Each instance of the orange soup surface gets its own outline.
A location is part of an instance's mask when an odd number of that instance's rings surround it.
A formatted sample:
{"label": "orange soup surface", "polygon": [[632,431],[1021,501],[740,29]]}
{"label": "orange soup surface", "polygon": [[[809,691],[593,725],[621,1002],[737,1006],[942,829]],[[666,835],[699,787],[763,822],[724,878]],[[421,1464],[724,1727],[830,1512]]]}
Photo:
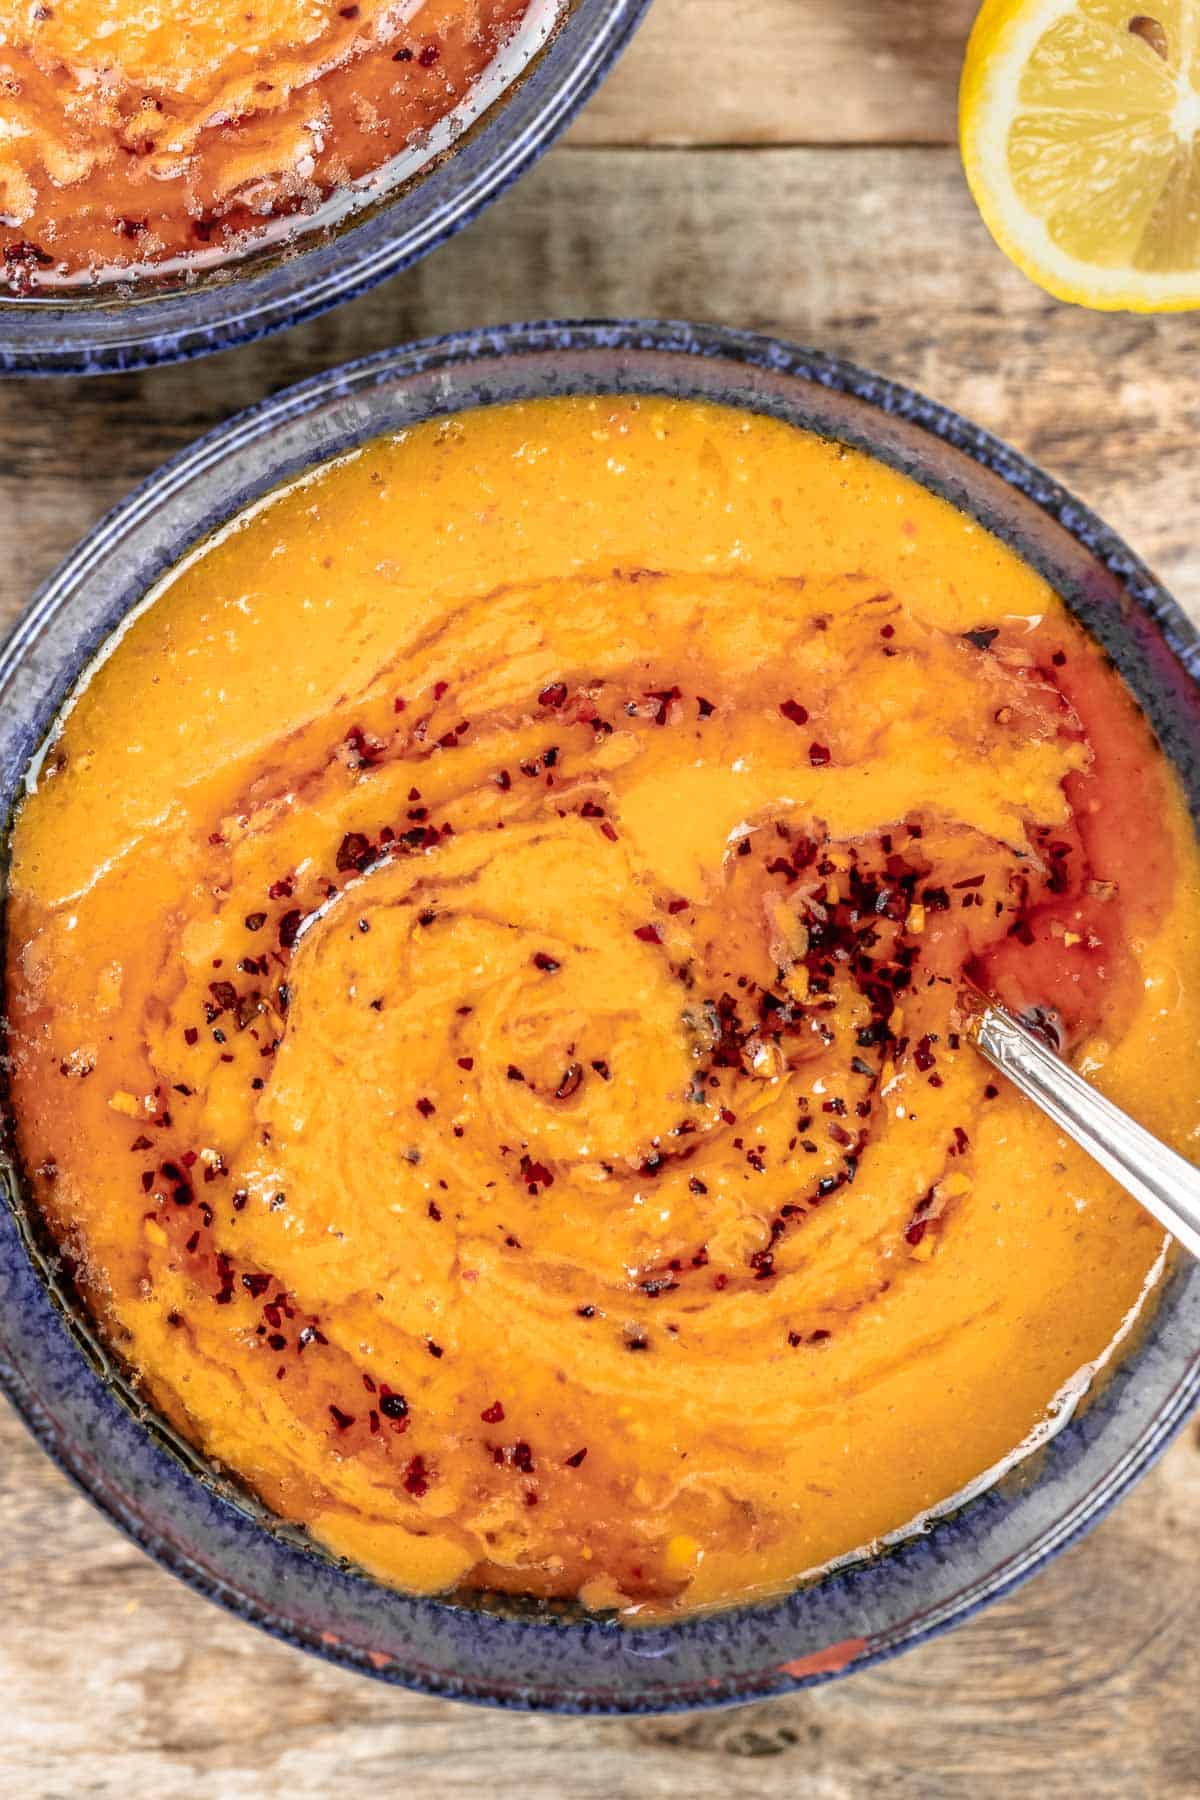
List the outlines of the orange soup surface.
{"label": "orange soup surface", "polygon": [[27,1181],[103,1332],[151,1402],[216,1463],[333,1553],[409,1591],[506,1590],[651,1619],[769,1592],[903,1535],[1004,1470],[1067,1419],[1155,1290],[1165,1241],[1136,1205],[980,1060],[963,1029],[964,970],[1052,1020],[1076,1065],[1165,1139],[1187,1150],[1200,1123],[1197,848],[1178,782],[1117,675],[1040,577],[970,519],[869,457],[762,417],[683,401],[579,398],[483,410],[401,432],[318,469],[228,528],[164,581],[82,683],[33,776],[14,826],[6,956],[12,1088]]}
{"label": "orange soup surface", "polygon": [[281,240],[295,219],[318,214],[331,195],[366,200],[448,148],[457,130],[496,96],[547,37],[560,16],[556,0],[423,0],[402,9],[376,0],[145,0],[0,0],[0,291],[21,296],[142,275],[195,272],[263,242]]}

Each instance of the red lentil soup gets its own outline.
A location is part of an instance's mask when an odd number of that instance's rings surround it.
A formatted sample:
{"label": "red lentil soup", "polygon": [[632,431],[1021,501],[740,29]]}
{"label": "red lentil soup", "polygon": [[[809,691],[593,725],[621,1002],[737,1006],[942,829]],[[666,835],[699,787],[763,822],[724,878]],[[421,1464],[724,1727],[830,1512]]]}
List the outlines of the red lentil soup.
{"label": "red lentil soup", "polygon": [[0,288],[21,295],[213,265],[265,241],[278,241],[335,196],[369,198],[450,142],[455,121],[495,96],[546,36],[559,15],[556,0],[430,0],[402,10],[378,0],[270,0],[153,0],[137,9],[123,0],[0,0]]}
{"label": "red lentil soup", "polygon": [[1196,955],[1200,862],[1178,783],[1119,677],[1039,576],[970,519],[873,459],[762,417],[679,400],[582,398],[499,407],[413,428],[319,468],[222,533],[165,580],[81,685],[31,781],[14,826],[7,951],[12,1088],[27,1179],[105,1334],[156,1407],[209,1456],[328,1548],[409,1591],[485,1587],[658,1618],[768,1592],[902,1535],[1005,1469],[1068,1417],[1154,1290],[1165,1242],[1138,1207],[982,1063],[963,1036],[962,973],[972,968],[1014,1005],[1052,1012],[1075,1063],[1170,1142],[1186,1149],[1200,1121]]}

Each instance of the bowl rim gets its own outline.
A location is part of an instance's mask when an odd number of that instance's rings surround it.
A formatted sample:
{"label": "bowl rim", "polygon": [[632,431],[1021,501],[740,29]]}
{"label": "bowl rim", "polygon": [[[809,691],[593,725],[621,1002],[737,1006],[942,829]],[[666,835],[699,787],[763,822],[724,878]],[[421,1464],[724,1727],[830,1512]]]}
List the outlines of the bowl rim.
{"label": "bowl rim", "polygon": [[[176,1461],[114,1395],[105,1371],[56,1310],[11,1206],[0,1208],[0,1386],[58,1466],[160,1565],[268,1633],[341,1665],[423,1692],[506,1708],[592,1714],[664,1713],[791,1692],[879,1662],[961,1621],[1014,1587],[1094,1524],[1162,1452],[1200,1398],[1200,1268],[1177,1265],[1136,1349],[1114,1370],[1096,1403],[1063,1427],[1041,1454],[1042,1472],[1015,1497],[992,1488],[921,1538],[785,1596],[653,1628],[492,1615],[438,1599],[401,1595],[272,1533]],[[0,720],[0,797],[8,806],[35,746],[95,646],[78,638],[52,681],[36,661],[39,635],[120,561],[129,542],[165,514],[169,538],[154,567],[160,573],[251,498],[349,446],[399,427],[371,415],[371,397],[422,418],[539,391],[694,393],[820,429],[826,407],[841,424],[828,435],[861,446],[969,510],[1037,567],[1053,562],[1059,591],[1119,663],[1200,810],[1200,633],[1123,542],[1063,488],[999,439],[907,388],[840,359],[763,336],[680,321],[544,321],[455,334],[376,354],[314,377],[240,413],[170,459],[100,520],[41,588],[0,651],[0,695],[25,671],[22,723]],[[235,489],[180,535],[189,494],[241,458],[265,460],[249,490]],[[856,1623],[878,1600],[880,1579],[889,1582],[910,1609],[896,1624],[859,1632]],[[378,1650],[368,1612],[425,1641],[424,1654]],[[1003,1532],[1035,1495],[1066,1495],[1027,1539]],[[300,1589],[316,1593],[331,1622],[358,1633],[315,1629]],[[150,585],[145,564],[96,642]],[[246,1555],[275,1583],[268,1598],[245,1581]],[[1010,1541],[1011,1553],[981,1569],[977,1544]],[[607,1684],[565,1672],[569,1663],[618,1674]],[[183,1517],[201,1527],[199,1548],[172,1534]],[[333,435],[316,444],[309,427],[324,417]],[[1076,557],[1078,578],[1053,555]],[[516,1663],[520,1679],[496,1674]]]}
{"label": "bowl rim", "polygon": [[411,266],[467,225],[533,165],[567,127],[631,41],[651,0],[562,0],[562,10],[545,41],[509,83],[430,165],[378,199],[313,232],[311,240],[251,257],[245,275],[234,258],[194,284],[155,293],[152,283],[125,296],[110,289],[67,299],[0,297],[0,376],[87,375],[130,372],[226,350],[312,318]]}

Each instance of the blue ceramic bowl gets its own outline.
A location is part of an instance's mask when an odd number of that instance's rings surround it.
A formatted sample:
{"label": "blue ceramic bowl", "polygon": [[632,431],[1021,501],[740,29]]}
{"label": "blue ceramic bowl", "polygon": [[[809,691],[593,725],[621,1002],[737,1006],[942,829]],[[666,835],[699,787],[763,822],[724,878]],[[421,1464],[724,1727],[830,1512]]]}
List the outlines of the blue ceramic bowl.
{"label": "blue ceramic bowl", "polygon": [[[45,1448],[107,1514],[165,1567],[245,1619],[341,1665],[422,1691],[506,1707],[586,1713],[657,1712],[775,1695],[878,1661],[955,1623],[1011,1588],[1096,1520],[1159,1455],[1200,1394],[1200,1269],[1177,1269],[1139,1342],[1088,1408],[1064,1426],[1031,1466],[889,1553],[833,1574],[780,1600],[643,1630],[536,1609],[408,1597],[332,1561],[222,1482],[135,1401],[88,1331],[23,1205],[17,1172],[2,1172],[9,1204],[0,1208],[0,1383]],[[544,395],[616,391],[702,397],[769,414],[865,449],[967,510],[1043,572],[1109,652],[1145,708],[1195,803],[1200,802],[1200,706],[1193,677],[1200,641],[1171,599],[1114,534],[1052,481],[997,440],[909,391],[833,359],[767,339],[689,325],[625,323],[513,326],[387,353],[303,384],[240,416],[171,461],[95,528],[36,598],[0,657],[0,817],[16,796],[28,761],[85,663],[148,586],[202,536],[288,476],[370,437],[468,407]]]}
{"label": "blue ceramic bowl", "polygon": [[172,287],[150,282],[64,300],[0,298],[0,374],[105,374],[176,361],[228,348],[316,315],[412,264],[469,222],[542,154],[599,84],[631,37],[649,0],[564,0],[566,12],[556,33],[454,144],[370,206],[292,233],[276,249],[264,249]]}

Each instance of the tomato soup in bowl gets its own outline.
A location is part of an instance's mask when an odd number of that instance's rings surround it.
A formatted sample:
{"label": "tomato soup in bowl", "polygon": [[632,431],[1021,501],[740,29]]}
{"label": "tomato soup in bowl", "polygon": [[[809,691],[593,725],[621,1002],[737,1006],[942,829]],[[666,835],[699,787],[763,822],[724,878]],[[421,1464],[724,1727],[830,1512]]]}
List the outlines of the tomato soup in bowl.
{"label": "tomato soup in bowl", "polygon": [[[1142,668],[1156,623],[1117,604],[1115,577],[1055,519],[902,417],[869,408],[870,381],[833,365],[769,375],[753,339],[562,328],[514,335],[508,355],[455,346],[351,373],[315,457],[304,389],[271,432],[268,463],[226,469],[219,504],[126,567],[119,620],[99,617],[58,692],[47,689],[11,832],[6,945],[9,1099],[22,1210],[36,1247],[66,1259],[73,1315],[158,1424],[140,1448],[220,1475],[198,1506],[239,1508],[235,1564],[289,1624],[337,1598],[338,1638],[401,1679],[427,1679],[394,1632],[469,1620],[445,1678],[492,1699],[628,1706],[695,1703],[705,1659],[739,1659],[708,1697],[744,1695],[855,1664],[1034,1562],[1177,1418],[1190,1288],[1139,1208],[981,1064],[962,1030],[965,973],[1054,1020],[1066,1052],[1115,1098],[1184,1149],[1196,1127],[1194,945],[1200,866],[1189,810],[1191,691],[1161,638],[1141,710],[1119,656],[1136,639]],[[580,1664],[567,1682],[527,1669],[547,1628]],[[280,1612],[276,1556],[306,1592]]]}

